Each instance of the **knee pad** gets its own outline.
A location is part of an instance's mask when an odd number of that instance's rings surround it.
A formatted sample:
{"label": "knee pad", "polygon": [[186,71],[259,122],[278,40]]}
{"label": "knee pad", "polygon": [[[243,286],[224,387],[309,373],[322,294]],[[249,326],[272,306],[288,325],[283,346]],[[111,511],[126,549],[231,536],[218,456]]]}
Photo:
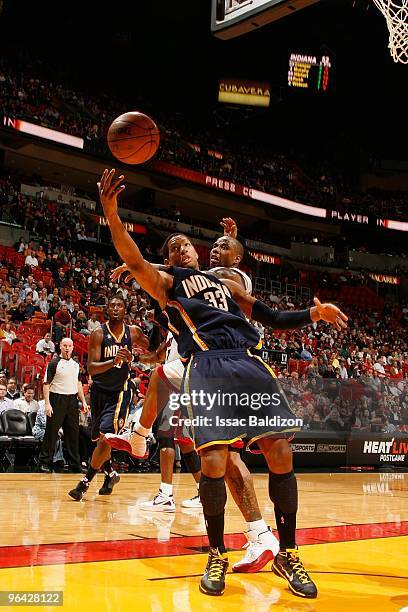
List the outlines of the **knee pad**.
{"label": "knee pad", "polygon": [[196,451],[194,450],[188,453],[184,454],[183,453],[183,457],[186,465],[189,471],[193,474],[199,472],[201,468],[201,465],[199,457]]}
{"label": "knee pad", "polygon": [[159,438],[158,441],[160,450],[164,449],[169,448],[175,449],[175,443],[173,438]]}
{"label": "knee pad", "polygon": [[208,516],[217,516],[223,513],[225,506],[227,497],[224,477],[218,478],[210,478],[204,475],[201,475],[199,491],[204,514]]}
{"label": "knee pad", "polygon": [[297,481],[294,472],[292,471],[286,474],[276,474],[269,471],[269,494],[270,498],[276,507],[283,513],[287,514],[296,513],[298,508],[298,498]]}

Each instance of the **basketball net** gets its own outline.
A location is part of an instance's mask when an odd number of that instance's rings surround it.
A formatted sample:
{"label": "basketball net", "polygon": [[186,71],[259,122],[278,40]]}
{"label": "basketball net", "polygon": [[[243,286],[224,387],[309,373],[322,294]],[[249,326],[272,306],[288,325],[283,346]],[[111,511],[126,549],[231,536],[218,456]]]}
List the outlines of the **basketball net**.
{"label": "basketball net", "polygon": [[399,62],[404,64],[408,64],[408,0],[373,0],[376,5],[383,14],[386,19],[387,25],[389,32],[389,44],[390,52],[394,62]]}

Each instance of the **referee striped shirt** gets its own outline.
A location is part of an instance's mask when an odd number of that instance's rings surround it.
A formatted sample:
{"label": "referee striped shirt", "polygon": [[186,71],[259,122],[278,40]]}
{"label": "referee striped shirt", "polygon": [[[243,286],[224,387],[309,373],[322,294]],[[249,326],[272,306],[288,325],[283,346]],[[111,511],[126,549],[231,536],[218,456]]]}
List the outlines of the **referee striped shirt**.
{"label": "referee striped shirt", "polygon": [[79,365],[73,358],[67,359],[60,357],[54,359],[48,364],[44,380],[44,383],[50,385],[50,392],[53,393],[63,395],[74,395],[78,393],[78,380],[80,380],[80,369]]}

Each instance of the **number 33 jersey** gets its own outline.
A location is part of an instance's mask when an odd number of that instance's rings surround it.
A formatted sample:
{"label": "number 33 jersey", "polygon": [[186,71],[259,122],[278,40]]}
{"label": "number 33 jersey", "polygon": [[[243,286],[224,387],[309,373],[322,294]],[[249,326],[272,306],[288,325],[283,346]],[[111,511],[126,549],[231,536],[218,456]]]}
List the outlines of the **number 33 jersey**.
{"label": "number 33 jersey", "polygon": [[177,340],[180,355],[185,358],[198,351],[246,348],[256,347],[260,340],[259,333],[246,319],[240,308],[232,298],[229,288],[216,277],[211,274],[196,270],[176,267],[170,267],[167,271],[174,278],[172,287],[170,291],[167,304],[163,312],[168,317],[168,327]]}

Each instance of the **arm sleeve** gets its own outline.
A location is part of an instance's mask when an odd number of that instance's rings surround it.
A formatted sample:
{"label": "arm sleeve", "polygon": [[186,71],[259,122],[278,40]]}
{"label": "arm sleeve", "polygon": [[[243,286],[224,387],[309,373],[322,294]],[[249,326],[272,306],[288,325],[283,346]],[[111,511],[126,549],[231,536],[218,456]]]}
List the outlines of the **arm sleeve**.
{"label": "arm sleeve", "polygon": [[160,344],[161,340],[160,328],[156,325],[153,325],[153,326],[149,333],[149,351],[152,351],[157,349]]}
{"label": "arm sleeve", "polygon": [[51,383],[56,373],[57,366],[59,362],[59,359],[52,359],[54,360],[50,361],[47,367],[46,374],[44,379],[44,383],[49,384]]}
{"label": "arm sleeve", "polygon": [[256,300],[252,308],[252,316],[251,318],[263,324],[279,330],[285,330],[298,328],[312,324],[312,320],[310,316],[310,309],[295,311],[281,311],[273,310],[259,300]]}

